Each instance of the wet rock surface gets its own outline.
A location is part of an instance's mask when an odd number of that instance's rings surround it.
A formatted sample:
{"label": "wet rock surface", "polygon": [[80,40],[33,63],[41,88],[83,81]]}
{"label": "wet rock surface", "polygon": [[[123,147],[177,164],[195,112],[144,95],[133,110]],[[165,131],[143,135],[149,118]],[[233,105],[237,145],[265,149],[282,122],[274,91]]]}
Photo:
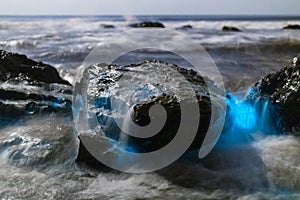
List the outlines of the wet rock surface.
{"label": "wet rock surface", "polygon": [[[178,130],[181,118],[181,114],[180,103],[184,103],[188,105],[190,102],[187,100],[182,100],[185,102],[179,102],[175,96],[158,96],[160,97],[155,97],[149,101],[138,104],[134,107],[134,114],[133,119],[135,123],[141,126],[144,126],[150,123],[150,119],[148,115],[149,110],[153,105],[158,104],[162,105],[165,109],[167,113],[167,120],[165,125],[161,131],[157,134],[151,138],[142,139],[134,138],[131,145],[136,146],[142,145],[142,151],[154,151],[159,149],[163,147],[169,143],[175,136]],[[199,128],[196,137],[194,141],[190,147],[190,150],[197,149],[201,147],[202,143],[208,129],[210,121],[211,109],[211,103],[209,97],[197,95],[197,102],[199,106],[200,111],[200,115]]]}
{"label": "wet rock surface", "polygon": [[254,89],[258,91],[258,95],[262,97],[270,98],[273,104],[279,108],[272,114],[277,117],[277,119],[282,121],[282,130],[285,132],[291,132],[295,134],[299,134],[300,126],[300,122],[299,118],[300,114],[300,56],[293,58],[291,63],[286,66],[279,71],[268,75],[259,82],[255,84]]}
{"label": "wet rock surface", "polygon": [[31,60],[24,55],[21,55],[16,53],[12,53],[0,50],[0,104],[1,116],[14,118],[22,115],[53,111],[64,111],[62,112],[70,111],[71,101],[69,100],[72,93],[72,87],[70,83],[60,77],[56,69],[49,65]]}
{"label": "wet rock surface", "polygon": [[[202,77],[195,71],[186,69],[170,64],[154,60],[146,61],[140,63],[122,67],[116,66],[93,66],[90,73],[88,95],[94,97],[88,102],[96,101],[95,105],[98,118],[97,118],[102,130],[107,137],[112,139],[121,143],[125,133],[121,129],[116,123],[110,113],[112,106],[112,102],[117,100],[117,104],[122,108],[127,98],[126,96],[130,97],[129,102],[133,103],[133,112],[130,119],[136,124],[142,127],[150,124],[149,111],[152,106],[158,104],[164,107],[167,115],[166,121],[163,127],[158,133],[153,136],[145,138],[135,137],[130,135],[126,135],[126,146],[131,147],[134,151],[143,153],[156,151],[169,143],[177,134],[181,118],[181,113],[180,104],[184,102],[187,105],[198,103],[200,112],[200,118],[196,137],[188,150],[199,149],[206,135],[211,119],[212,105],[221,111],[225,108],[211,99],[222,94],[221,90],[210,81]],[[164,77],[162,69],[166,66],[176,70],[176,73],[183,77],[190,84],[196,95],[189,98],[182,99],[167,90],[151,93],[157,89],[151,88],[154,84],[158,89],[160,84],[151,83],[138,87],[137,94],[131,95],[129,88],[123,90],[122,86],[125,84],[138,84],[134,78],[141,80],[145,76],[151,75],[151,69],[160,75],[155,75]],[[84,163],[92,166],[99,165],[103,165],[91,156],[85,147],[81,144],[76,162]],[[154,118],[159,117],[163,113],[154,113]],[[207,83],[212,86],[213,90],[208,91]],[[170,84],[176,86],[178,83],[170,81]],[[183,84],[181,89],[184,94],[185,86]],[[114,91],[114,88],[119,86],[118,91]],[[121,77],[125,79],[124,82],[120,81]],[[90,80],[95,79],[95,82]]]}
{"label": "wet rock surface", "polygon": [[66,85],[71,85],[67,81],[62,79],[55,68],[49,65],[39,62],[34,61],[28,58],[24,55],[22,55],[15,53],[7,52],[0,49],[0,81],[14,81],[18,82],[21,81],[25,81],[32,85],[49,84],[54,83]]}
{"label": "wet rock surface", "polygon": [[135,28],[165,28],[165,27],[162,23],[158,22],[145,21],[145,22],[131,24],[128,26]]}

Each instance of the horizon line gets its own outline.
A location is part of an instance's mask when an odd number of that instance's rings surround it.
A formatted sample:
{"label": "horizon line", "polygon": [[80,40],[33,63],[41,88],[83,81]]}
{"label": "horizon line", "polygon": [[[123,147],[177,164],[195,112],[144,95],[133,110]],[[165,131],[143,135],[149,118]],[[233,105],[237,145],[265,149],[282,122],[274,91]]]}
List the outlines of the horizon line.
{"label": "horizon line", "polygon": [[300,14],[159,14],[155,13],[157,14],[0,14],[1,17],[11,17],[9,16],[18,17],[22,17],[26,16],[33,17],[37,16],[37,17],[41,16],[41,17],[45,16],[72,17],[86,17],[105,16],[109,16],[107,17],[116,16],[191,16],[208,17],[212,16],[233,17],[237,16],[250,17],[300,17]]}

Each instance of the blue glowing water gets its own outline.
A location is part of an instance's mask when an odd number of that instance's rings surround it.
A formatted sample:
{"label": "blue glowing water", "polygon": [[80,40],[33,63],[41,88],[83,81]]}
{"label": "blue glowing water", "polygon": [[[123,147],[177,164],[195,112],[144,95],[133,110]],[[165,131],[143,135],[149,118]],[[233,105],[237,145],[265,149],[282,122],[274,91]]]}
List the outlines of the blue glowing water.
{"label": "blue glowing water", "polygon": [[[227,114],[224,128],[217,144],[215,148],[230,148],[239,145],[247,145],[254,141],[254,136],[262,136],[280,134],[280,119],[276,119],[273,112],[277,112],[275,105],[271,103],[268,98],[260,98],[255,95],[253,90],[249,90],[245,98],[238,95],[227,93],[226,98],[227,110]],[[127,142],[127,135],[117,128],[113,118],[97,112],[97,118],[103,129],[107,136],[113,139],[115,147],[126,149],[126,151],[135,152],[135,148],[131,146]],[[95,99],[95,107],[112,111],[110,98],[104,97]],[[123,103],[119,102],[120,106]]]}
{"label": "blue glowing water", "polygon": [[[226,94],[226,102],[228,107],[226,120],[223,131],[217,144],[217,148],[224,148],[233,147],[237,145],[243,145],[248,144],[254,141],[254,136],[259,137],[257,136],[273,135],[280,134],[280,119],[276,119],[272,113],[277,109],[275,105],[271,103],[268,98],[240,98],[233,94]],[[248,93],[254,92],[251,89]]]}
{"label": "blue glowing water", "polygon": [[255,107],[246,101],[242,101],[238,100],[235,96],[231,95],[227,95],[226,102],[228,106],[230,117],[233,125],[242,128],[240,129],[251,130],[255,129],[256,121],[258,117],[258,113],[255,109]]}

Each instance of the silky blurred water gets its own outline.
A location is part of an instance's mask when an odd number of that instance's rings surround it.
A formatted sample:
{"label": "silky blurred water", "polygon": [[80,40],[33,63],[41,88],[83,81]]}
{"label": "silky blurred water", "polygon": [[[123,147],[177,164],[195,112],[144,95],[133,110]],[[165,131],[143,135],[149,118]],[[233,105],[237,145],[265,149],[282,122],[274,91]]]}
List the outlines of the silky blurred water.
{"label": "silky blurred water", "polygon": [[[257,124],[255,107],[244,104],[233,104],[237,106],[233,114],[239,127],[230,131],[231,136],[236,140],[226,142],[203,160],[188,159],[174,164],[158,172],[137,175],[109,173],[90,169],[75,163],[78,147],[77,137],[71,117],[59,114],[31,116],[13,121],[9,119],[0,119],[0,198],[5,199],[196,199],[299,199],[300,185],[300,141],[298,137],[279,135],[269,128],[252,130],[250,141],[245,134],[245,125],[251,128]],[[147,20],[160,21],[168,28],[183,32],[205,47],[216,63],[223,77],[226,89],[236,96],[244,94],[251,85],[267,74],[278,70],[294,56],[298,55],[300,48],[300,32],[296,30],[281,30],[287,24],[300,24],[300,17],[249,17],[177,16],[96,16],[82,17],[76,16],[62,17],[46,16],[42,17],[0,16],[0,49],[25,54],[31,58],[54,65],[63,77],[73,83],[78,67],[91,50],[109,36],[130,29],[129,24],[134,22]],[[150,57],[186,67],[186,64],[172,55],[164,52],[155,52],[141,51],[129,55],[119,62],[123,64],[129,64],[133,57],[143,59]],[[224,32],[220,29],[224,26],[237,26],[243,32]],[[183,29],[179,27],[190,24],[193,29]],[[103,24],[113,25],[114,28],[103,28]],[[232,143],[240,143],[239,139],[243,140],[242,145],[232,145]],[[194,52],[187,47],[186,51]],[[261,109],[268,105],[262,104]],[[259,116],[267,113],[262,111]],[[9,86],[2,84],[4,88]]]}

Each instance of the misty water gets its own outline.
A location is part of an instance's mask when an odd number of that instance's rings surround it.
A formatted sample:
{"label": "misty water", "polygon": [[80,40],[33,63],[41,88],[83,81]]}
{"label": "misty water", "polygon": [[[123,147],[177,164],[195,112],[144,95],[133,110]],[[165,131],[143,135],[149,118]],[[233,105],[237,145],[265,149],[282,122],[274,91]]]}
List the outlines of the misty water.
{"label": "misty water", "polygon": [[[137,174],[106,172],[79,165],[75,161],[78,151],[79,142],[71,114],[61,113],[46,115],[33,115],[28,107],[28,116],[20,119],[1,118],[0,141],[0,197],[4,199],[299,199],[300,184],[300,139],[291,135],[284,135],[278,131],[278,119],[274,119],[270,114],[270,110],[274,109],[266,99],[246,99],[253,92],[250,87],[264,76],[279,69],[298,53],[300,48],[299,31],[282,30],[282,27],[290,23],[300,23],[300,19],[295,18],[275,19],[269,18],[257,19],[246,18],[242,19],[232,18],[179,17],[151,16],[134,18],[118,16],[109,17],[0,17],[0,49],[26,54],[33,59],[48,63],[56,67],[63,78],[73,82],[79,66],[91,49],[111,35],[129,29],[128,24],[140,20],[159,20],[168,28],[175,29],[188,35],[197,42],[202,44],[214,60],[222,75],[227,93],[226,103],[231,106],[226,118],[224,133],[220,138],[214,150],[203,160],[194,159],[193,152],[181,160],[157,172]],[[131,62],[131,56],[143,59],[149,57],[188,68],[187,64],[169,54],[148,52],[139,52],[138,54],[130,55],[124,60],[120,60],[120,64]],[[137,101],[162,92],[150,85],[135,97]],[[220,31],[223,25],[232,25],[240,28],[244,32],[234,33]],[[22,85],[1,85],[5,88],[16,88],[23,91]],[[179,27],[189,24],[193,25],[192,29],[183,30]],[[114,25],[114,29],[104,29],[102,24]],[[63,97],[72,99],[70,95]],[[34,87],[27,90],[34,91]]]}

